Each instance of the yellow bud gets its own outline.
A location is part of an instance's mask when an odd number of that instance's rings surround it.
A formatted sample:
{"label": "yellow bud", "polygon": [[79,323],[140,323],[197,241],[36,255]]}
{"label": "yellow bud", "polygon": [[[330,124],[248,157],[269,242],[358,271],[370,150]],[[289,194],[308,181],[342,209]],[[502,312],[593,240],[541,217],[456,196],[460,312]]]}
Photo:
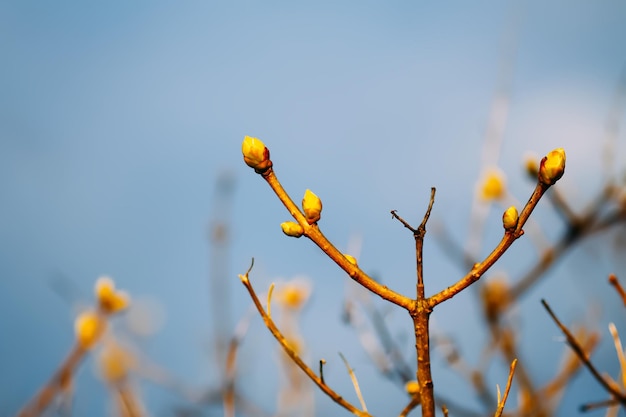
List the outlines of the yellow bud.
{"label": "yellow bud", "polygon": [[311,224],[316,223],[320,219],[322,207],[322,203],[319,197],[312,192],[308,188],[305,192],[302,202],[302,207],[306,218],[308,223]]}
{"label": "yellow bud", "polygon": [[498,168],[490,168],[485,173],[479,185],[479,194],[483,200],[496,200],[502,198],[506,192],[506,183],[504,174]]}
{"label": "yellow bud", "polygon": [[413,395],[417,394],[420,392],[420,388],[419,383],[417,380],[411,380],[405,383],[405,390],[408,394]]}
{"label": "yellow bud", "polygon": [[115,342],[111,341],[105,343],[97,358],[97,361],[100,375],[105,382],[112,383],[123,380],[135,366],[135,359],[132,353],[127,349]]}
{"label": "yellow bud", "polygon": [[533,154],[529,154],[525,156],[524,161],[524,167],[526,172],[531,178],[536,179],[538,175],[539,169],[539,167],[537,161],[538,158]]}
{"label": "yellow bud", "polygon": [[344,257],[352,264],[356,266],[358,266],[357,263],[357,259],[352,256],[347,254],[343,254]]}
{"label": "yellow bud", "polygon": [[114,282],[111,278],[105,276],[98,279],[95,285],[95,294],[99,306],[105,313],[115,313],[124,309],[129,305],[130,297],[125,292],[116,290]]}
{"label": "yellow bud", "polygon": [[546,185],[553,185],[561,178],[565,170],[566,156],[563,148],[558,148],[548,153],[542,160],[541,159],[539,170],[538,178],[540,182]]}
{"label": "yellow bud", "polygon": [[77,341],[82,348],[87,349],[91,349],[100,339],[107,327],[107,321],[102,315],[92,311],[86,311],[79,315],[75,322],[75,332]]}
{"label": "yellow bud", "polygon": [[297,223],[290,221],[286,222],[281,223],[281,227],[283,232],[285,235],[297,238],[301,237],[303,235],[304,231],[303,227],[301,226]]}
{"label": "yellow bud", "polygon": [[517,227],[519,217],[518,212],[515,206],[511,206],[504,211],[502,219],[504,229],[508,231],[513,230]]}
{"label": "yellow bud", "polygon": [[258,173],[262,173],[272,167],[272,162],[270,159],[270,155],[269,150],[262,141],[257,138],[245,136],[242,145],[242,151],[244,162]]}
{"label": "yellow bud", "polygon": [[311,285],[308,280],[301,278],[298,278],[278,285],[276,291],[276,299],[281,307],[291,310],[298,310],[304,306],[311,294]]}
{"label": "yellow bud", "polygon": [[491,321],[495,320],[508,304],[510,300],[509,284],[506,279],[502,277],[494,278],[486,282],[481,289],[481,294],[485,316]]}

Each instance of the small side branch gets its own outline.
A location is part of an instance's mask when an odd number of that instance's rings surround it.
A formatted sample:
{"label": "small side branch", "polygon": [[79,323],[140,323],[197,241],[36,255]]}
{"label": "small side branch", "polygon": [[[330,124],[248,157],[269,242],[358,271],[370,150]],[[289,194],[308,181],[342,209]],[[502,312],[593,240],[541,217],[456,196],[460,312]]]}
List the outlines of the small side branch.
{"label": "small side branch", "polygon": [[392,303],[409,310],[412,304],[412,300],[402,294],[398,293],[379,283],[368,275],[357,266],[350,262],[346,258],[323,234],[316,223],[309,224],[304,215],[288,194],[284,189],[278,179],[272,168],[263,173],[263,177],[279,199],[297,222],[304,229],[304,235],[312,241],[331,259],[354,280],[361,285],[382,298]]}
{"label": "small side branch", "polygon": [[576,354],[584,365],[603,388],[615,398],[623,405],[626,405],[626,396],[618,390],[604,378],[588,358],[582,346],[577,341],[573,335],[565,325],[559,320],[546,301],[542,299],[541,302],[544,307],[553,320],[565,336],[568,344]]}
{"label": "small side branch", "polygon": [[510,367],[509,374],[504,394],[500,400],[500,396],[499,389],[498,392],[498,406],[494,417],[501,417],[507,400],[508,396],[512,383],[515,370],[517,363],[517,359],[512,361]]}
{"label": "small side branch", "polygon": [[352,382],[354,388],[360,403],[363,411],[367,412],[367,408],[359,386],[358,380],[355,374],[353,369],[352,369],[344,355],[340,351],[339,355],[344,363],[346,367]]}
{"label": "small side branch", "polygon": [[253,263],[244,275],[239,275],[242,282],[248,291],[258,312],[261,316],[265,325],[274,337],[279,343],[287,355],[319,388],[335,402],[358,417],[370,417],[369,413],[360,410],[346,400],[333,390],[323,381],[321,377],[317,376],[314,372],[300,357],[289,344],[285,337],[279,330],[273,321],[268,315],[261,303],[249,280],[248,275],[252,268]]}
{"label": "small side branch", "polygon": [[610,284],[614,287],[618,294],[621,298],[625,306],[626,306],[626,292],[619,281],[616,275],[614,274],[610,274],[608,279]]}
{"label": "small side branch", "polygon": [[453,297],[475,282],[483,276],[508,249],[513,243],[517,239],[523,235],[523,227],[540,200],[550,186],[540,182],[538,182],[531,196],[519,216],[518,223],[514,230],[507,230],[499,244],[495,248],[481,263],[475,264],[473,268],[461,279],[451,286],[430,297],[428,300],[430,305],[433,307]]}

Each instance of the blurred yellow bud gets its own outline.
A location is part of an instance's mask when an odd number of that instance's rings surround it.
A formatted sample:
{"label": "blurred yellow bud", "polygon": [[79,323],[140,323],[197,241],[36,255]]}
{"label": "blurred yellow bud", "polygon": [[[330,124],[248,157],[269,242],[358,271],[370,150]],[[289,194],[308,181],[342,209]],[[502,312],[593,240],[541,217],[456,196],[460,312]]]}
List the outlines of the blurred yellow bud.
{"label": "blurred yellow bud", "polygon": [[413,395],[417,394],[420,392],[420,388],[419,383],[417,380],[411,380],[405,383],[405,390],[408,394]]}
{"label": "blurred yellow bud", "polygon": [[258,173],[261,173],[272,167],[272,162],[270,159],[270,155],[269,150],[262,141],[257,138],[245,136],[242,145],[242,151],[244,162]]}
{"label": "blurred yellow bud", "polygon": [[98,279],[95,285],[95,293],[98,304],[102,311],[110,314],[118,312],[124,309],[129,305],[130,297],[123,291],[116,290],[113,280],[109,277],[103,276]]}
{"label": "blurred yellow bud", "polygon": [[563,148],[558,148],[548,153],[541,161],[540,164],[538,177],[540,182],[546,185],[553,185],[561,178],[565,170],[566,156]]}
{"label": "blurred yellow bud", "polygon": [[524,158],[524,168],[526,172],[532,179],[536,179],[538,175],[539,169],[538,161],[537,163],[538,158],[536,155],[532,154],[527,154]]}
{"label": "blurred yellow bud", "polygon": [[508,231],[513,230],[517,227],[519,216],[518,212],[515,206],[511,206],[504,211],[502,219],[504,229]]}
{"label": "blurred yellow bud", "polygon": [[127,349],[115,342],[111,341],[105,343],[97,358],[97,362],[100,375],[105,382],[114,383],[125,379],[130,371],[135,367],[135,359],[133,354]]}
{"label": "blurred yellow bud", "polygon": [[319,197],[312,192],[308,188],[305,192],[302,202],[302,207],[306,218],[308,223],[311,224],[316,223],[320,219],[322,208],[322,203]]}
{"label": "blurred yellow bud", "polygon": [[290,281],[278,284],[275,291],[275,296],[277,301],[281,307],[292,310],[297,310],[303,307],[310,295],[311,291],[311,285],[310,281],[304,278],[296,278]]}
{"label": "blurred yellow bud", "polygon": [[304,231],[303,227],[298,224],[298,223],[292,221],[289,221],[281,223],[281,227],[283,232],[285,235],[297,238],[301,237],[303,235]]}
{"label": "blurred yellow bud", "polygon": [[485,282],[481,289],[481,298],[483,303],[483,307],[485,315],[489,321],[496,320],[498,316],[505,308],[508,304],[510,300],[509,285],[505,277],[497,277]]}
{"label": "blurred yellow bud", "polygon": [[104,333],[107,327],[107,320],[100,314],[93,311],[86,311],[79,315],[75,322],[75,333],[78,344],[84,349],[91,349],[100,339]]}
{"label": "blurred yellow bud", "polygon": [[344,257],[352,264],[356,266],[358,266],[356,258],[355,258],[352,256],[347,254],[343,254]]}
{"label": "blurred yellow bud", "polygon": [[506,194],[506,182],[505,177],[501,170],[494,168],[489,168],[484,174],[479,184],[479,194],[482,199],[487,201],[500,199]]}

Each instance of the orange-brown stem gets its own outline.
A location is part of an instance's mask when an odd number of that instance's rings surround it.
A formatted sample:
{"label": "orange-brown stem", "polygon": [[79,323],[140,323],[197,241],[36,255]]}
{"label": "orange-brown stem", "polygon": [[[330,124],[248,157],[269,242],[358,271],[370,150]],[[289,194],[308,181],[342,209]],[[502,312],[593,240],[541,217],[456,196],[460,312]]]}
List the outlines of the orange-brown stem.
{"label": "orange-brown stem", "polygon": [[304,235],[312,241],[330,258],[354,280],[366,288],[384,299],[408,310],[412,307],[413,300],[382,285],[369,276],[357,266],[348,261],[345,257],[324,235],[318,227],[317,223],[309,224],[304,215],[289,196],[282,186],[274,173],[273,169],[269,169],[261,175],[268,183],[277,196],[293,217],[304,229]]}

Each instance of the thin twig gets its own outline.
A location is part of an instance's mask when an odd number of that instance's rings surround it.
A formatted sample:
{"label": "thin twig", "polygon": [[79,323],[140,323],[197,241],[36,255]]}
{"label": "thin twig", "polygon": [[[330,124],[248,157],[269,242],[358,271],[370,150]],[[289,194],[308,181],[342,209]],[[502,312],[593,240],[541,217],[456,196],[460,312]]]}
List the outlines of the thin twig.
{"label": "thin twig", "polygon": [[619,281],[616,275],[614,274],[610,274],[608,279],[610,284],[613,286],[621,298],[625,306],[626,306],[626,292]]}
{"label": "thin twig", "polygon": [[540,182],[538,182],[531,196],[519,216],[518,224],[515,230],[511,231],[506,231],[501,241],[496,247],[481,263],[477,264],[461,279],[451,286],[430,297],[428,300],[429,304],[433,307],[453,297],[479,279],[506,251],[512,244],[517,239],[523,235],[523,227],[543,195],[550,187]]}
{"label": "thin twig", "polygon": [[[517,363],[517,359],[512,361],[510,367],[509,374],[504,394],[501,399],[499,399],[498,406],[494,417],[499,417],[502,415],[511,386],[512,385],[513,377]],[[497,396],[499,397],[499,392]]]}
{"label": "thin twig", "polygon": [[268,288],[267,301],[267,313],[268,317],[272,318],[271,311],[271,298],[275,287],[275,283],[271,283],[269,289]]}
{"label": "thin twig", "polygon": [[265,325],[274,337],[282,347],[285,352],[291,359],[318,387],[335,402],[347,410],[360,417],[367,417],[371,414],[360,410],[344,399],[321,380],[313,371],[300,357],[289,344],[286,339],[276,326],[272,319],[268,316],[250,282],[248,277],[252,264],[245,275],[239,275],[239,277],[249,293],[257,310],[261,316]]}
{"label": "thin twig", "polygon": [[359,386],[358,380],[353,370],[350,366],[347,360],[341,352],[339,352],[339,355],[343,361],[346,367],[351,379],[354,388],[361,405],[363,411],[367,412],[367,408]]}
{"label": "thin twig", "polygon": [[420,404],[420,398],[419,394],[417,394],[412,396],[410,401],[399,414],[399,417],[404,417],[408,415],[416,406]]}
{"label": "thin twig", "polygon": [[33,417],[38,416],[43,413],[58,394],[63,385],[63,382],[71,378],[74,372],[87,353],[87,350],[81,347],[79,343],[75,343],[69,354],[49,381],[24,407],[17,415],[17,417]]}
{"label": "thin twig", "polygon": [[348,261],[345,257],[323,234],[316,223],[309,224],[302,213],[284,189],[278,179],[272,168],[263,173],[263,177],[286,208],[293,217],[304,230],[304,235],[312,241],[331,259],[354,280],[364,287],[388,301],[409,310],[413,303],[411,299],[382,285],[368,275],[357,266]]}
{"label": "thin twig", "polygon": [[580,411],[583,412],[591,411],[600,408],[605,408],[618,405],[619,401],[615,399],[607,399],[609,400],[604,400],[590,403],[582,404],[579,408]]}
{"label": "thin twig", "polygon": [[621,404],[626,405],[626,396],[618,390],[603,377],[591,362],[587,356],[584,350],[571,333],[566,326],[561,323],[546,301],[543,299],[540,301],[551,317],[566,337],[567,342],[593,376],[607,392],[614,396]]}

